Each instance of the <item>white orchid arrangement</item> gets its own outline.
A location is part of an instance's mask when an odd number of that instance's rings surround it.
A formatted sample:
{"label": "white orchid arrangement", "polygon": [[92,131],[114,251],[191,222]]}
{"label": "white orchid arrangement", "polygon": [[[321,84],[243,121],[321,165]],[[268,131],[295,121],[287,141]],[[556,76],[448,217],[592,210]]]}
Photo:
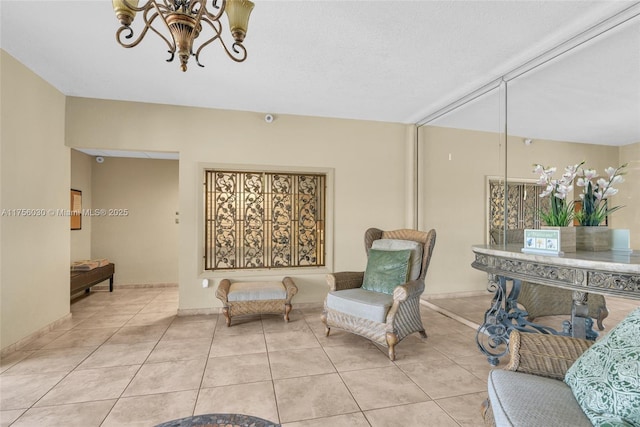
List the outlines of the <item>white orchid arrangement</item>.
{"label": "white orchid arrangement", "polygon": [[581,225],[586,226],[599,226],[607,216],[624,206],[609,207],[606,201],[609,197],[618,193],[618,189],[613,187],[614,184],[623,183],[624,179],[622,175],[626,173],[625,169],[628,164],[624,164],[616,168],[611,167],[605,168],[606,179],[603,177],[599,177],[597,171],[593,169],[583,169],[581,174],[576,182],[576,185],[584,188],[580,197],[582,201],[582,209],[574,215]]}
{"label": "white orchid arrangement", "polygon": [[540,209],[540,218],[549,226],[568,226],[572,220],[574,215],[574,205],[573,201],[567,201],[567,195],[573,191],[573,182],[577,175],[580,167],[584,162],[566,167],[564,172],[560,179],[554,179],[553,176],[558,169],[555,167],[547,167],[535,163],[533,172],[539,174],[538,185],[546,185],[545,189],[540,195],[540,197],[550,196],[550,207],[545,209]]}

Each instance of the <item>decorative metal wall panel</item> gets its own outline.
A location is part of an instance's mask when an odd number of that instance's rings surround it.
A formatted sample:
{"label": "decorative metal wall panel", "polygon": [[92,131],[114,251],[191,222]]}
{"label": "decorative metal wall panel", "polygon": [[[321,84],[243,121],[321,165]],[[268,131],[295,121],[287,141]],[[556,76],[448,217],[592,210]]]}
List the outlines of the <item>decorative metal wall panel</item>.
{"label": "decorative metal wall panel", "polygon": [[[539,213],[541,200],[539,196],[545,187],[534,183],[516,182],[509,181],[507,187],[507,196],[506,201],[507,205],[506,222],[508,230],[530,228],[540,228],[540,224]],[[489,216],[488,221],[490,230],[504,230],[505,218],[505,186],[503,181],[495,180],[490,180],[489,185]],[[494,234],[491,233],[492,239],[491,244],[499,243],[493,238]]]}
{"label": "decorative metal wall panel", "polygon": [[208,170],[205,174],[205,269],[239,269],[299,267],[324,265],[325,176],[308,174],[224,171]]}
{"label": "decorative metal wall panel", "polygon": [[241,219],[243,226],[243,243],[241,256],[243,260],[243,267],[248,268],[259,268],[264,266],[265,246],[264,248],[265,226],[265,207],[263,181],[263,175],[255,173],[240,174],[244,181],[244,194],[241,193],[237,198],[241,201],[244,215]]}
{"label": "decorative metal wall panel", "polygon": [[288,175],[273,175],[272,186],[273,191],[271,204],[273,211],[273,220],[271,224],[271,264],[275,267],[285,267],[291,265],[292,253],[292,243],[293,237],[292,222],[294,205],[293,204],[292,189],[293,187],[292,176]]}
{"label": "decorative metal wall panel", "polygon": [[298,176],[298,213],[299,217],[298,224],[299,246],[298,258],[300,265],[315,265],[318,259],[317,244],[318,239],[317,226],[318,214],[319,202],[316,197],[318,190],[319,183],[317,177],[307,176]]}
{"label": "decorative metal wall panel", "polygon": [[489,223],[490,229],[500,229],[504,228],[504,185],[498,181],[490,181],[489,198]]}

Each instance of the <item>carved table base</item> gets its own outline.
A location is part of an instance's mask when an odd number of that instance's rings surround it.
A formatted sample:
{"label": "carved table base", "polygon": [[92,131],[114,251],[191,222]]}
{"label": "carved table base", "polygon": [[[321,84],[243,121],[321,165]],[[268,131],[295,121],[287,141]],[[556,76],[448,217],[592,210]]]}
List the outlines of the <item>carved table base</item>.
{"label": "carved table base", "polygon": [[[476,335],[476,342],[480,351],[487,356],[489,363],[493,366],[497,366],[500,358],[508,353],[509,334],[514,329],[523,332],[541,333],[570,336],[595,340],[599,334],[593,328],[593,320],[589,317],[587,303],[588,293],[574,291],[571,321],[567,320],[563,322],[563,331],[558,331],[550,327],[527,321],[528,313],[518,307],[517,300],[520,292],[521,284],[520,280],[489,274],[488,290],[494,294],[490,308],[485,312],[484,322],[478,329]],[[511,289],[507,294],[507,283],[510,279],[514,283]]]}
{"label": "carved table base", "polygon": [[[484,321],[477,331],[476,342],[481,352],[487,356],[490,363],[495,366],[508,351],[509,333],[515,329],[525,332],[558,334],[595,340],[599,334],[593,328],[593,320],[589,317],[587,302],[589,293],[594,293],[634,299],[640,299],[640,257],[637,252],[630,254],[620,254],[613,252],[583,253],[579,252],[562,256],[548,256],[525,254],[520,251],[519,245],[474,246],[475,260],[471,267],[488,273],[489,281],[488,290],[494,294],[491,306],[485,313]],[[573,290],[571,321],[563,321],[563,330],[559,331],[526,320],[527,312],[517,307],[517,301],[522,281],[526,281]],[[507,281],[512,281],[513,285],[508,291]]]}

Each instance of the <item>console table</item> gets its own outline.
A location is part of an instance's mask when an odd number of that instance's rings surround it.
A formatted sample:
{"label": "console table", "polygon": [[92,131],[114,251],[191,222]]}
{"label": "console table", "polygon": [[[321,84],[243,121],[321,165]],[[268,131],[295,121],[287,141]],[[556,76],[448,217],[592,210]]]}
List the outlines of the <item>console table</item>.
{"label": "console table", "polygon": [[[592,330],[593,321],[588,315],[587,299],[589,293],[599,294],[640,300],[640,252],[624,253],[612,251],[567,253],[558,256],[533,254],[521,252],[522,244],[508,245],[478,245],[472,247],[475,257],[472,267],[488,273],[489,281],[488,290],[494,294],[491,306],[485,314],[484,322],[477,331],[476,340],[479,349],[488,357],[489,363],[495,366],[508,351],[508,341],[510,332],[515,329],[526,332],[532,332],[570,335],[575,337],[596,339],[598,333]],[[562,332],[526,320],[526,312],[518,308],[517,301],[522,281],[526,281],[573,290],[573,302],[571,320],[564,323]],[[508,281],[512,282],[511,288],[506,287]]]}

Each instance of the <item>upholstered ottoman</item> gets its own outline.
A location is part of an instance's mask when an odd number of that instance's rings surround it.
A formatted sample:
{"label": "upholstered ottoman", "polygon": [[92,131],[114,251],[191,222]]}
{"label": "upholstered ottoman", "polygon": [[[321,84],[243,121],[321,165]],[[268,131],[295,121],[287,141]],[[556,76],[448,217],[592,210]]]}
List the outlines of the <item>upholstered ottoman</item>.
{"label": "upholstered ottoman", "polygon": [[275,281],[237,282],[233,283],[228,279],[223,279],[220,283],[216,292],[217,298],[221,300],[223,304],[223,313],[226,319],[227,326],[231,326],[231,318],[234,316],[252,314],[283,314],[285,322],[289,322],[289,314],[292,308],[291,301],[293,297],[297,292],[297,287],[294,282],[290,277],[284,277],[281,282]]}

